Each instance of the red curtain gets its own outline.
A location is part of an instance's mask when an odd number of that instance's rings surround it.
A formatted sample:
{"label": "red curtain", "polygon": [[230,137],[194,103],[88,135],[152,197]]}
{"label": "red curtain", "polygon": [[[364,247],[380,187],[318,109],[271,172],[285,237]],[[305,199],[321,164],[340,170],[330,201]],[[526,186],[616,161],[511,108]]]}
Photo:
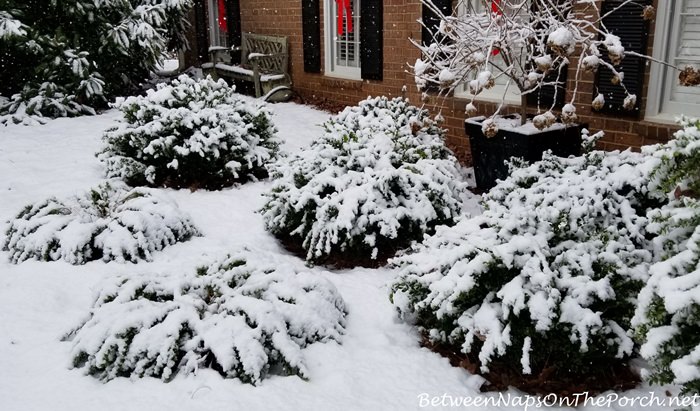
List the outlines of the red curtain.
{"label": "red curtain", "polygon": [[[498,14],[498,15],[502,14],[502,11],[500,5],[500,0],[492,0],[492,12]],[[498,55],[501,51],[497,49],[493,49],[495,50],[492,50],[492,55]]]}
{"label": "red curtain", "polygon": [[343,35],[343,17],[344,13],[347,23],[347,33],[353,33],[353,24],[352,7],[351,0],[336,0],[337,10],[337,25],[338,35],[341,36]]}
{"label": "red curtain", "polygon": [[218,0],[218,23],[219,27],[222,32],[227,33],[228,31],[227,21],[226,14],[226,9],[225,0]]}

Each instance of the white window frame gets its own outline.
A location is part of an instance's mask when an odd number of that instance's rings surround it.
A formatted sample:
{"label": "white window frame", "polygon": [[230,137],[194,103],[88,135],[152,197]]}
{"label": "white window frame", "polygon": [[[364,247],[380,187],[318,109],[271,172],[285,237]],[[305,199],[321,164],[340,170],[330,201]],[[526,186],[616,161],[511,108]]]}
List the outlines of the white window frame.
{"label": "white window frame", "polygon": [[208,0],[207,4],[209,9],[208,17],[209,19],[209,43],[210,47],[227,47],[226,34],[221,32],[218,23],[218,0]]}
{"label": "white window frame", "polygon": [[360,0],[354,0],[354,6],[357,13],[355,20],[353,22],[353,30],[357,39],[357,47],[356,51],[358,58],[358,67],[352,67],[335,65],[333,59],[335,54],[333,50],[337,36],[336,0],[324,0],[324,13],[325,17],[324,30],[324,42],[325,66],[324,73],[326,76],[354,80],[361,80],[361,53],[360,48],[361,44],[360,31]]}
{"label": "white window frame", "polygon": [[[455,97],[460,98],[473,99],[477,101],[494,102],[499,103],[502,101],[511,105],[521,105],[521,95],[517,85],[511,83],[506,91],[506,84],[496,84],[489,89],[484,89],[476,96],[469,92],[469,88],[467,84],[461,84],[455,88],[454,93]],[[474,4],[478,6],[484,6],[483,0],[464,0],[459,2],[457,11],[459,16],[465,9],[469,4]]]}
{"label": "white window frame", "polygon": [[[646,103],[645,120],[663,123],[675,123],[675,118],[682,114],[693,117],[700,116],[700,104],[696,105],[689,103],[670,102],[670,87],[673,81],[678,81],[678,71],[659,63],[651,63]],[[655,31],[652,56],[658,60],[673,63],[668,60],[676,49],[680,29],[679,24],[680,20],[679,16],[683,0],[666,0],[668,3],[666,7],[657,8]]]}

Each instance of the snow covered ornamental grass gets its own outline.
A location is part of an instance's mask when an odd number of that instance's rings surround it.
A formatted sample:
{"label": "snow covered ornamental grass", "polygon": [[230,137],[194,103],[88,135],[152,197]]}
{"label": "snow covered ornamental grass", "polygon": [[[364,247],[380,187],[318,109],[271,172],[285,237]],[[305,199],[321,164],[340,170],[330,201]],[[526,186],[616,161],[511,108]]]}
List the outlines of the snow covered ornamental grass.
{"label": "snow covered ornamental grass", "polygon": [[325,133],[308,148],[290,159],[282,159],[271,167],[275,184],[267,195],[268,201],[262,211],[267,229],[288,244],[300,244],[308,261],[343,266],[383,264],[386,259],[441,224],[452,224],[461,213],[462,195],[466,195],[464,179],[456,159],[443,142],[444,132],[430,120],[427,112],[410,105],[406,99],[379,97],[365,100],[354,107],[349,107],[324,124]]}
{"label": "snow covered ornamental grass", "polygon": [[180,211],[175,203],[153,190],[137,188],[131,190],[120,181],[110,181],[82,194],[63,200],[52,198],[25,207],[10,223],[3,246],[3,250],[10,251],[10,261],[17,263],[30,259],[49,261],[64,260],[72,264],[83,264],[89,261],[101,259],[105,261],[127,261],[150,260],[152,253],[172,244],[186,240],[199,233],[188,216]]}
{"label": "snow covered ornamental grass", "polygon": [[105,147],[97,156],[107,167],[107,176],[121,178],[131,185],[140,185],[196,188],[200,187],[217,189],[238,182],[266,175],[265,165],[276,158],[279,143],[276,136],[277,131],[272,122],[271,113],[263,103],[245,101],[238,95],[223,80],[215,81],[208,77],[199,81],[183,75],[168,84],[159,84],[156,90],[151,90],[145,95],[118,100],[115,105],[123,114],[122,124],[106,131],[104,135]]}
{"label": "snow covered ornamental grass", "polygon": [[565,159],[546,155],[542,161],[526,167],[514,167],[511,176],[486,194],[483,215],[463,220],[453,227],[442,227],[413,252],[391,262],[402,270],[392,287],[392,300],[402,317],[415,322],[432,342],[446,345],[466,356],[473,369],[502,382],[538,392],[557,391],[585,381],[585,390],[605,390],[613,387],[608,377],[616,366],[623,370],[634,349],[630,323],[635,307],[637,294],[647,279],[653,253],[646,229],[648,208],[662,201],[648,191],[648,174],[656,160],[642,154],[593,151],[581,157]]}
{"label": "snow covered ornamental grass", "polygon": [[212,368],[228,378],[238,378],[245,382],[256,384],[269,374],[298,375],[304,378],[307,373],[302,350],[307,344],[332,340],[339,341],[344,330],[346,310],[341,296],[330,282],[311,273],[297,272],[288,266],[275,266],[265,254],[244,250],[206,267],[201,267],[185,274],[143,275],[125,275],[112,279],[102,288],[89,318],[66,337],[73,342],[74,367],[85,367],[87,373],[104,380],[127,376],[143,377],[148,376],[170,380],[179,372],[194,373],[201,368]]}
{"label": "snow covered ornamental grass", "polygon": [[640,338],[644,343],[641,348],[641,353],[652,365],[651,380],[660,383],[681,383],[687,393],[700,394],[700,129],[700,120],[683,119],[684,129],[677,132],[674,139],[662,147],[652,147],[649,151],[662,162],[655,171],[652,187],[669,195],[669,204],[649,215],[652,221],[648,229],[656,235],[654,242],[660,261],[650,267],[651,278],[640,294],[640,302],[634,321]]}

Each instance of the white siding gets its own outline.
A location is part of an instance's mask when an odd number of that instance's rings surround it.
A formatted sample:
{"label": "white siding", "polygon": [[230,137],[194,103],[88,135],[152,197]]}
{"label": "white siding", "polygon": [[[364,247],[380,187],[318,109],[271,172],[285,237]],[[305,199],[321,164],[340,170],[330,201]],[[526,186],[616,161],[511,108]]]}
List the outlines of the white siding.
{"label": "white siding", "polygon": [[[690,66],[700,69],[700,0],[677,0],[673,6],[673,11],[670,17],[670,24],[667,61],[680,69]],[[674,70],[668,70],[665,79],[663,98],[661,109],[675,115],[684,114],[694,116],[700,115],[700,86],[686,87],[680,85],[678,79],[678,72]]]}

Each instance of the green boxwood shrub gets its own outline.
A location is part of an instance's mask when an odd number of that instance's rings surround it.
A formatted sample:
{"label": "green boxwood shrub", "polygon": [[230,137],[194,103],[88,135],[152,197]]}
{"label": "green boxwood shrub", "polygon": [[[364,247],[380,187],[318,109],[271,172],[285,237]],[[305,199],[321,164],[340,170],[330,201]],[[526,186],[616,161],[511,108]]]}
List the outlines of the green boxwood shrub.
{"label": "green boxwood shrub", "polygon": [[267,195],[268,200],[262,212],[268,230],[289,244],[300,245],[308,262],[342,265],[376,265],[441,224],[453,224],[460,214],[465,187],[464,178],[456,159],[443,143],[444,132],[433,123],[425,111],[410,105],[406,99],[369,98],[354,107],[349,107],[323,125],[326,132],[307,149],[290,159],[281,160],[272,167],[275,185]]}
{"label": "green boxwood shrub", "polygon": [[187,240],[198,233],[189,216],[179,210],[175,203],[153,190],[139,188],[131,189],[120,182],[114,181],[99,186],[85,193],[63,200],[51,198],[26,207],[10,222],[3,248],[10,252],[10,262],[17,263],[31,259],[47,261],[64,260],[72,264],[83,264],[89,261],[100,259],[104,261],[129,261],[150,260],[152,253],[175,243]]}
{"label": "green boxwood shrub", "polygon": [[546,154],[540,163],[513,169],[511,175],[485,195],[483,215],[462,221],[453,227],[441,227],[436,234],[408,254],[391,262],[402,271],[392,287],[391,298],[402,317],[416,324],[430,341],[450,347],[452,351],[466,355],[481,372],[512,372],[521,381],[559,381],[565,385],[609,372],[612,366],[621,365],[633,354],[635,345],[630,332],[637,294],[648,278],[648,270],[653,258],[648,237],[646,210],[662,201],[647,190],[650,158],[633,152],[609,153],[593,151],[581,157],[565,159]]}
{"label": "green boxwood shrub", "polygon": [[700,394],[700,120],[682,119],[684,128],[676,133],[673,140],[664,145],[646,148],[646,152],[661,161],[653,173],[652,188],[669,195],[669,204],[649,214],[651,223],[647,229],[655,235],[654,244],[658,262],[650,267],[651,277],[640,294],[639,305],[634,320],[639,338],[643,343],[640,353],[652,365],[648,377],[652,382],[681,384],[685,393]]}
{"label": "green boxwood shrub", "polygon": [[316,342],[339,341],[344,330],[346,312],[342,298],[330,282],[308,272],[298,272],[289,265],[274,265],[274,256],[243,250],[215,263],[184,274],[142,275],[125,275],[109,280],[100,293],[88,319],[65,337],[73,343],[72,354],[74,367],[83,367],[87,373],[105,381],[120,377],[155,377],[168,381],[179,373],[188,374],[203,368],[211,368],[227,378],[238,378],[244,382],[256,384],[269,374],[298,375],[304,378],[307,374],[302,348]]}
{"label": "green boxwood shrub", "polygon": [[222,80],[215,81],[208,77],[199,81],[183,75],[168,84],[159,84],[156,90],[150,90],[146,95],[118,100],[115,106],[121,110],[123,117],[119,126],[106,131],[103,139],[106,146],[97,156],[106,166],[108,176],[124,179],[130,185],[219,188],[241,181],[266,175],[266,164],[276,158],[279,144],[269,110],[262,103],[246,101]]}

